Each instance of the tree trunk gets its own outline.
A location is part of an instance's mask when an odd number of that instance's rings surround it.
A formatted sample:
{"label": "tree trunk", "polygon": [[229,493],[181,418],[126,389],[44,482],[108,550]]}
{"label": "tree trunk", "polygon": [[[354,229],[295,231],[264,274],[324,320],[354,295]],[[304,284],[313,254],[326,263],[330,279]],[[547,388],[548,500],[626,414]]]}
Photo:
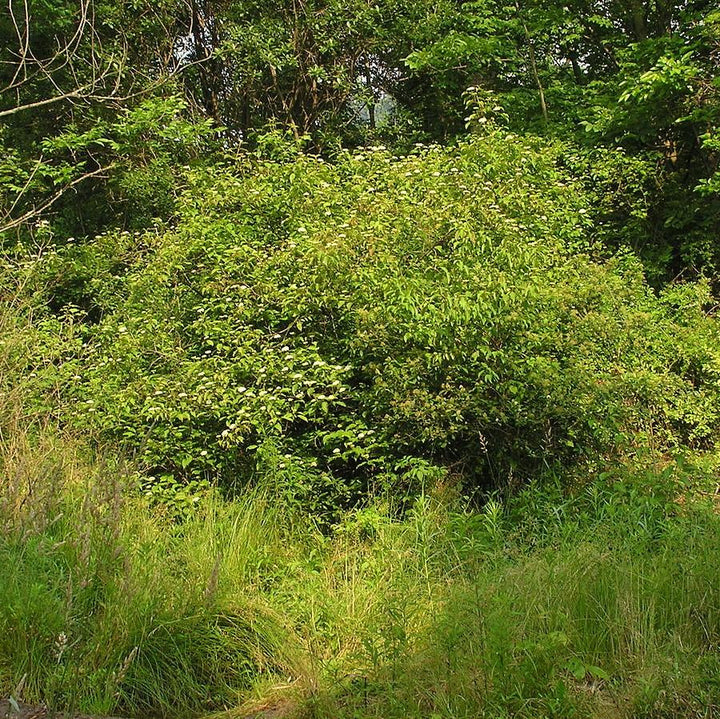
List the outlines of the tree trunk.
{"label": "tree trunk", "polygon": [[515,5],[518,15],[521,21],[525,36],[528,46],[532,73],[538,89],[541,110],[544,121],[547,125],[549,119],[544,89],[538,72],[536,58],[533,43],[527,26],[525,22],[522,18],[520,9],[519,2],[516,0]]}

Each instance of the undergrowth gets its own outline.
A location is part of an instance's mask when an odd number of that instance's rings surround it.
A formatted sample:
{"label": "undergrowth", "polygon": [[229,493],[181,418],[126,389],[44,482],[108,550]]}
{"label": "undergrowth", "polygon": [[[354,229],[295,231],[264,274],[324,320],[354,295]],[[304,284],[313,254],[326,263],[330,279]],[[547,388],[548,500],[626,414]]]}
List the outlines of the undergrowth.
{"label": "undergrowth", "polygon": [[546,470],[532,486],[470,500],[453,487],[450,474],[402,497],[396,486],[322,524],[283,491],[283,473],[257,482],[231,501],[212,490],[157,486],[136,468],[98,450],[87,434],[81,441],[56,427],[61,388],[56,369],[75,353],[78,331],[69,315],[54,334],[54,321],[17,308],[0,313],[0,694],[62,710],[144,717],[222,716],[240,719],[271,707],[276,716],[328,718],[593,717],[712,717],[720,714],[720,519],[712,477],[717,477],[717,458],[711,450],[689,462],[660,451],[613,460],[613,471]]}
{"label": "undergrowth", "polygon": [[2,422],[0,572],[0,693],[10,694],[22,683],[21,699],[85,712],[189,717],[219,711],[238,718],[270,705],[297,717],[711,717],[720,710],[720,581],[720,521],[710,500],[682,492],[689,467],[601,476],[571,490],[550,478],[505,501],[490,498],[481,511],[469,511],[460,497],[420,496],[402,518],[383,499],[350,513],[330,530],[283,506],[260,487],[231,503],[208,492],[181,523],[136,489],[142,484],[135,472],[103,457],[90,457],[81,445],[48,430],[30,430],[6,412]]}

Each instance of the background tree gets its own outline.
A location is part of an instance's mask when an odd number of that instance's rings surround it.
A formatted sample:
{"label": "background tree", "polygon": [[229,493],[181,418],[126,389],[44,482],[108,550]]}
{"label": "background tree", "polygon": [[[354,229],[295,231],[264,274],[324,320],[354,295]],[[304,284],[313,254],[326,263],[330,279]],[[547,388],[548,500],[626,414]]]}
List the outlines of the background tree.
{"label": "background tree", "polygon": [[[187,126],[179,122],[183,102],[176,98],[176,78],[186,61],[178,50],[177,18],[186,8],[175,0],[157,3],[80,1],[36,4],[11,0],[0,16],[0,231],[7,242],[37,235],[36,221],[52,216],[55,236],[91,235],[117,221],[127,221],[126,204],[132,202],[143,217],[151,214],[162,205],[162,179],[171,184],[173,174],[161,168],[163,152],[182,162],[194,145]],[[144,168],[152,167],[158,197],[145,199],[148,206],[140,211],[138,182]],[[132,198],[122,188],[128,183],[133,186]]]}

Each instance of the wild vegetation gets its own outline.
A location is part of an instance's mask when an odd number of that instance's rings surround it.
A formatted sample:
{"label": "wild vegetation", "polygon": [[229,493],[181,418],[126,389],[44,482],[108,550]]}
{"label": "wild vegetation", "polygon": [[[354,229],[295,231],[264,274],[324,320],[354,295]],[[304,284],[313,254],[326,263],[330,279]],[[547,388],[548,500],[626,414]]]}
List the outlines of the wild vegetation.
{"label": "wild vegetation", "polygon": [[0,20],[0,696],[72,714],[183,717],[683,717],[720,717],[720,445],[720,328],[717,317],[720,209],[720,15],[710,2],[517,3],[384,0],[368,3],[102,0],[9,1]]}

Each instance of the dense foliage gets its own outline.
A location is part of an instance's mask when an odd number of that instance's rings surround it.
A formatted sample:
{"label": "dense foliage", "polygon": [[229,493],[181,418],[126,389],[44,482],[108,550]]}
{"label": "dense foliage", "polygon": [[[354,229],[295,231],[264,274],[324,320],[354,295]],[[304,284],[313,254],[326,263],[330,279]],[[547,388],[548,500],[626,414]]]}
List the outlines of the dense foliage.
{"label": "dense foliage", "polygon": [[229,718],[250,715],[326,717],[712,717],[719,706],[717,469],[720,464],[720,329],[716,315],[720,272],[720,14],[711,0],[519,2],[428,0],[9,0],[0,10],[0,707],[9,693],[66,710],[172,716],[227,710]]}
{"label": "dense foliage", "polygon": [[644,259],[655,285],[685,272],[717,271],[718,163],[720,16],[711,2],[645,4],[638,2],[500,5],[493,0],[466,2],[384,0],[376,4],[323,1],[264,3],[165,0],[161,2],[68,0],[33,6],[14,0],[0,14],[0,175],[0,232],[27,239],[39,233],[32,223],[47,217],[57,238],[91,236],[114,224],[135,228],[169,213],[178,168],[208,153],[208,123],[215,127],[216,150],[272,145],[277,133],[289,132],[298,143],[331,155],[343,147],[383,142],[404,151],[418,141],[452,140],[465,134],[465,91],[470,87],[496,93],[512,130],[562,137],[587,155],[583,174],[592,185],[603,184],[614,198],[597,213],[609,247],[630,247]]}
{"label": "dense foliage", "polygon": [[43,255],[30,269],[54,311],[99,319],[81,331],[82,343],[69,362],[48,370],[66,385],[61,401],[66,418],[83,430],[95,429],[134,452],[161,483],[216,481],[235,488],[265,474],[318,511],[357,502],[368,490],[415,491],[447,471],[464,479],[469,489],[525,480],[544,468],[600,458],[649,444],[659,449],[713,448],[718,434],[718,327],[705,313],[712,299],[705,284],[670,287],[658,296],[644,282],[640,264],[628,254],[604,260],[593,243],[589,195],[564,167],[568,148],[494,129],[449,151],[434,146],[400,159],[381,149],[348,155],[332,164],[304,155],[287,162],[243,161],[185,173],[186,190],[175,206],[173,228],[136,235],[113,233],[98,239],[93,248],[71,245]]}

